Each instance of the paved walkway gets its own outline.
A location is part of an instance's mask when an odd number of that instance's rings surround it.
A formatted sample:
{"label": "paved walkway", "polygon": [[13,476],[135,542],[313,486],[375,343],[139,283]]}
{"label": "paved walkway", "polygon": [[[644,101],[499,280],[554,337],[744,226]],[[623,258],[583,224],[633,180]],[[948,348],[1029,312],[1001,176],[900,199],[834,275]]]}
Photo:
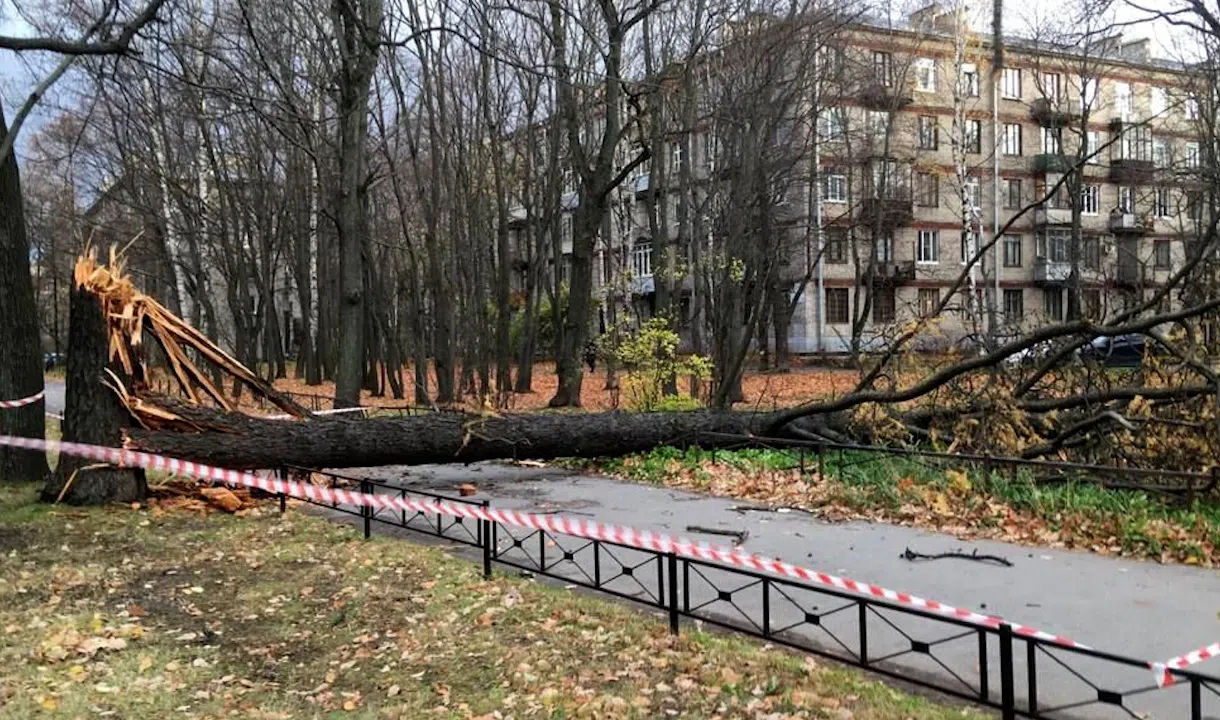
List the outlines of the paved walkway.
{"label": "paved walkway", "polygon": [[[729,508],[745,503],[547,468],[523,468],[494,464],[389,468],[348,472],[413,488],[451,494],[458,483],[473,482],[480,492],[472,499],[489,499],[495,506],[573,514],[726,544],[729,539],[686,531],[689,525],[748,531],[745,549],[797,564],[988,613],[1067,636],[1087,645],[1137,659],[1161,660],[1220,638],[1220,573],[1206,569],[1118,559],[988,541],[969,542],[916,529],[872,523],[828,524],[801,513],[740,513]],[[1097,704],[1097,689],[1129,690],[1152,681],[1147,671],[1118,672],[1065,657],[1084,679],[1058,666],[1052,657],[1040,659],[1038,695],[1042,706],[1090,702],[1064,716],[1083,717],[1188,717],[1188,692],[1182,686],[1127,698],[1134,716],[1125,709]],[[1008,557],[1015,565],[1003,568],[955,558],[915,564],[899,557],[907,547],[927,554],[963,548]],[[972,637],[936,647],[936,654],[955,670],[972,669],[975,683],[979,676],[977,640]],[[888,640],[871,624],[869,646],[874,658],[890,644],[900,651],[906,641],[895,631]],[[1220,696],[1204,689],[1204,717],[1220,717]],[[927,657],[916,657],[911,672],[939,672]],[[993,688],[998,688],[998,658],[990,660],[988,674]],[[920,627],[898,623],[904,631],[919,639]],[[1025,688],[1024,663],[1017,670],[1017,687]],[[1220,666],[1202,665],[1197,669],[1220,676]],[[733,598],[748,613],[751,599]]]}

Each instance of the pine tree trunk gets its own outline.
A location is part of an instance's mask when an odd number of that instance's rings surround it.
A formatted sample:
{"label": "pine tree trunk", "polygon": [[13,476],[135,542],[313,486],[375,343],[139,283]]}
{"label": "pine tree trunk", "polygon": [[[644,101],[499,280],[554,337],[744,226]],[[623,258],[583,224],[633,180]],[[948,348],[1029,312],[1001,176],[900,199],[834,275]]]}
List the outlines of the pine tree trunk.
{"label": "pine tree trunk", "polygon": [[[70,295],[66,402],[63,425],[63,440],[112,447],[120,447],[122,429],[135,423],[113,392],[102,383],[107,366],[127,384],[120,367],[108,365],[108,339],[99,303],[95,296],[79,288],[73,288]],[[43,491],[43,500],[55,501],[63,492],[63,502],[82,505],[99,505],[115,502],[131,502],[143,500],[148,492],[144,472],[137,469],[96,468],[91,460],[61,455],[55,472],[48,480]],[[64,493],[63,488],[70,479],[72,483]]]}
{"label": "pine tree trunk", "polygon": [[[41,347],[30,267],[30,251],[25,230],[19,171],[14,151],[0,160],[0,334],[6,351],[0,354],[0,400],[16,400],[31,396],[43,389]],[[0,448],[0,482],[40,480],[47,475],[47,465],[44,453]],[[0,434],[36,438],[44,438],[44,402],[36,402],[19,408],[0,410]],[[0,107],[0,139],[7,134],[7,127]]]}

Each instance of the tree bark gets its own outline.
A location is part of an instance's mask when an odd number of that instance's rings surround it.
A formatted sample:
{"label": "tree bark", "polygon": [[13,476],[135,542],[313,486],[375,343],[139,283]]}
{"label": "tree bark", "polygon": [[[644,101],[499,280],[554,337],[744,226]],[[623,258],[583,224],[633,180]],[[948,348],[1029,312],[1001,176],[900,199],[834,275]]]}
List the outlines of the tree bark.
{"label": "tree bark", "polygon": [[[97,298],[83,289],[72,288],[69,304],[69,350],[67,366],[66,402],[63,425],[63,440],[112,447],[119,446],[123,428],[134,424],[131,417],[112,390],[103,384],[107,367],[125,381],[120,367],[108,364],[108,335]],[[88,505],[141,501],[146,497],[147,487],[144,472],[138,469],[119,469],[108,466],[96,467],[93,461],[61,454],[55,473],[49,477],[42,494],[44,501],[55,501],[63,492],[63,500],[71,504]],[[64,486],[70,479],[72,483],[64,493]]]}
{"label": "tree bark", "polygon": [[146,451],[233,468],[275,468],[285,464],[309,467],[347,467],[469,462],[504,459],[617,456],[662,446],[698,442],[702,447],[716,446],[718,433],[737,435],[760,432],[775,420],[775,413],[721,412],[544,414],[488,416],[441,412],[417,417],[354,420],[337,417],[315,418],[304,422],[265,420],[198,407],[173,406],[173,411],[215,430],[201,433],[131,430],[129,446]]}
{"label": "tree bark", "polygon": [[[7,350],[0,358],[0,400],[16,400],[31,396],[43,389],[40,336],[30,268],[30,250],[25,229],[23,201],[15,153],[9,151],[0,162],[0,335]],[[0,481],[26,481],[44,479],[48,470],[44,453],[0,448]],[[44,402],[37,402],[18,408],[0,410],[0,434],[42,439],[45,431]],[[0,139],[9,133],[0,107]]]}

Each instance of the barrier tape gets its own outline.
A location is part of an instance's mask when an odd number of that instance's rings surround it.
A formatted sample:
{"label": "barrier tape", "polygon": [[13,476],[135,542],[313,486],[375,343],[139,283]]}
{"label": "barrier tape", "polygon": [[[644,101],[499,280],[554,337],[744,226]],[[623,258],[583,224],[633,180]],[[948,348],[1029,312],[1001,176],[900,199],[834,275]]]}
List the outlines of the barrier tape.
{"label": "barrier tape", "polygon": [[[877,598],[995,630],[1006,623],[1015,635],[1032,638],[1069,648],[1092,649],[1066,637],[988,615],[847,578],[808,569],[736,549],[671,536],[667,534],[558,515],[539,515],[477,505],[356,492],[281,479],[269,473],[259,475],[128,449],[120,449],[77,443],[0,435],[0,445],[76,456],[125,467],[134,467],[260,489],[266,492],[288,495],[317,502],[419,512],[490,521],[522,528],[551,532],[726,564]],[[1220,654],[1220,642],[1161,663],[1148,663],[1160,688],[1174,683],[1170,670],[1182,668]]]}
{"label": "barrier tape", "polygon": [[1176,680],[1170,670],[1175,669],[1181,669],[1186,667],[1220,655],[1220,641],[1159,663],[1151,663],[1150,665],[1157,677],[1157,683],[1159,687],[1166,687],[1174,684]]}
{"label": "barrier tape", "polygon": [[[315,416],[322,416],[355,412],[365,413],[371,408],[360,406],[362,407],[352,407],[322,410],[311,412],[310,415]],[[276,415],[261,416],[260,419],[277,420],[292,419],[294,416],[287,414],[274,414]]]}
{"label": "barrier tape", "polygon": [[0,401],[0,409],[10,409],[22,407],[36,402],[44,397],[45,390],[41,390],[35,394],[28,397],[16,400],[4,401]]}

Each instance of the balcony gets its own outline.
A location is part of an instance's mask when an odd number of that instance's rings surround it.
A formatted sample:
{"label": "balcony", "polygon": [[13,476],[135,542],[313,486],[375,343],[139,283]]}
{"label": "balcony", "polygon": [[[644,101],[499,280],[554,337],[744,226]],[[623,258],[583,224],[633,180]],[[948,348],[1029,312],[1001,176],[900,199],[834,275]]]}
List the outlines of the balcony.
{"label": "balcony", "polygon": [[1066,261],[1056,261],[1040,257],[1035,259],[1034,268],[1034,283],[1040,285],[1061,285],[1067,282],[1071,273],[1071,264]]}
{"label": "balcony", "polygon": [[857,97],[860,103],[865,109],[880,111],[896,111],[912,102],[912,98],[900,89],[896,87],[878,82],[873,82],[862,89]]}
{"label": "balcony", "polygon": [[655,292],[655,285],[654,276],[650,274],[637,277],[631,277],[630,284],[631,293],[635,295],[645,295]]}
{"label": "balcony", "polygon": [[901,285],[913,281],[916,273],[914,261],[903,261],[901,262],[879,262],[873,266],[873,285]]}
{"label": "balcony", "polygon": [[1065,173],[1071,171],[1074,167],[1075,163],[1073,159],[1061,153],[1043,153],[1034,156],[1032,165],[1035,173]]}
{"label": "balcony", "polygon": [[1109,217],[1109,221],[1108,225],[1111,232],[1117,234],[1142,234],[1147,231],[1150,224],[1141,216],[1128,212],[1112,212]]}
{"label": "balcony", "polygon": [[1070,225],[1072,211],[1070,207],[1057,207],[1046,205],[1040,205],[1035,209],[1034,222],[1035,226],[1060,225]]}
{"label": "balcony", "polygon": [[1116,286],[1133,288],[1142,286],[1144,283],[1144,268],[1142,264],[1137,261],[1126,261],[1121,258],[1116,267],[1115,282]]}
{"label": "balcony", "polygon": [[1039,98],[1030,103],[1029,117],[1044,127],[1064,127],[1080,119],[1081,113],[1079,101],[1074,98],[1065,98],[1054,100],[1047,98]]}
{"label": "balcony", "polygon": [[1153,182],[1155,175],[1155,167],[1152,161],[1121,158],[1111,158],[1109,174],[1109,182],[1121,185],[1144,185]]}
{"label": "balcony", "polygon": [[866,225],[884,231],[889,231],[895,228],[909,224],[913,218],[913,204],[909,193],[904,192],[900,193],[896,192],[884,197],[866,197],[861,201],[860,220]]}

